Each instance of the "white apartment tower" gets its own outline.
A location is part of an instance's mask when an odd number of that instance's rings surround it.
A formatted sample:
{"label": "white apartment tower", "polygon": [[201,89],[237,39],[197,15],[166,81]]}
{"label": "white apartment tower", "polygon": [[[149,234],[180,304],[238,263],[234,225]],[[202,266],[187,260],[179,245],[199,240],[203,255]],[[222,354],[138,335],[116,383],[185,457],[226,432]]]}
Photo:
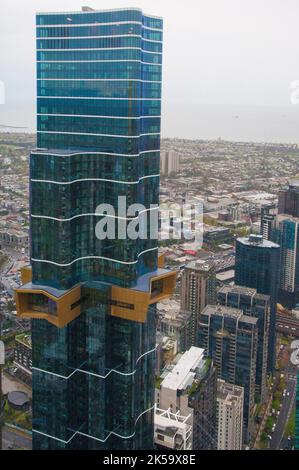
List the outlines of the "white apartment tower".
{"label": "white apartment tower", "polygon": [[243,387],[238,386],[225,382],[224,380],[218,379],[217,384],[217,413],[218,429],[217,427],[218,435],[218,450],[241,450],[243,441],[243,411],[244,391]]}

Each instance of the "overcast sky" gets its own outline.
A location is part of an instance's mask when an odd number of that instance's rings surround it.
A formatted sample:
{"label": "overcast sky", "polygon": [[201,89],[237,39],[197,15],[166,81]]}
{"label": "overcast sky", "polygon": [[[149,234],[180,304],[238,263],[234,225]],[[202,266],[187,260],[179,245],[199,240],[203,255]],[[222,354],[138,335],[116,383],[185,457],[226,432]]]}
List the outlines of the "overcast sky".
{"label": "overcast sky", "polygon": [[165,28],[164,49],[163,101],[165,106],[180,103],[196,105],[253,105],[290,106],[290,82],[299,78],[299,0],[100,0],[81,1],[75,0],[2,0],[0,6],[0,78],[6,85],[7,106],[12,101],[22,99],[34,101],[35,89],[34,77],[35,73],[35,11],[77,11],[85,4],[96,9],[106,9],[130,6],[143,8],[145,12],[164,17]]}

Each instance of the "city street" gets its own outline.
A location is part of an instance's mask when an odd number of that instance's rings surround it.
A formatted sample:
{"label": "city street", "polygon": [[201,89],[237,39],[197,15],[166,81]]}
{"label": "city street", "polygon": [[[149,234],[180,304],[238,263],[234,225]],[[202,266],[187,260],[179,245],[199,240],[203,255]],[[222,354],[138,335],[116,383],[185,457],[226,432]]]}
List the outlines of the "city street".
{"label": "city street", "polygon": [[296,388],[297,384],[296,377],[296,368],[290,365],[285,372],[286,378],[286,395],[282,402],[282,406],[280,412],[275,429],[272,435],[272,439],[270,442],[270,450],[278,450],[282,448],[281,445],[285,446],[288,435],[284,440],[284,431],[290,417],[293,409],[295,405],[296,395]]}
{"label": "city street", "polygon": [[30,436],[28,436],[24,433],[17,431],[14,430],[5,426],[4,425],[3,432],[3,450],[11,450],[22,449],[31,450],[32,448],[32,440]]}

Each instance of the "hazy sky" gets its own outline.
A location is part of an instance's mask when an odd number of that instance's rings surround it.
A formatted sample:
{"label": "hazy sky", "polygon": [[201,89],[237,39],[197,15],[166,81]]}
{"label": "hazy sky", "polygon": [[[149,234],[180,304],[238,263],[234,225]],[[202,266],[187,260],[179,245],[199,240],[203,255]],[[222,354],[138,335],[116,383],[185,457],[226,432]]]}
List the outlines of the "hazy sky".
{"label": "hazy sky", "polygon": [[290,106],[290,82],[299,78],[299,0],[100,0],[81,1],[75,0],[11,0],[0,2],[0,79],[6,84],[6,99],[8,108],[11,102],[20,100],[33,101],[35,93],[35,27],[35,11],[79,11],[82,5],[86,4],[96,9],[105,9],[132,6],[143,8],[145,12],[164,17],[165,26],[164,49],[163,103],[166,109],[175,104],[189,104],[193,106],[218,105],[253,105]]}

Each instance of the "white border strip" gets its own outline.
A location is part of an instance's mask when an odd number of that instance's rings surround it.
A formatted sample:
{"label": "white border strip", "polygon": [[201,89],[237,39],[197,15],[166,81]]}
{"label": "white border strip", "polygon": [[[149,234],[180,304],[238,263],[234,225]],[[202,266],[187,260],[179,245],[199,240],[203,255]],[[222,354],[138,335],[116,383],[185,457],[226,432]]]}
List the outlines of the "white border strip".
{"label": "white border strip", "polygon": [[162,63],[156,63],[146,62],[136,59],[110,59],[112,60],[106,59],[102,59],[104,60],[37,60],[36,63],[118,63],[122,62],[126,63],[128,62],[139,63],[142,65],[152,65],[162,67]]}
{"label": "white border strip", "polygon": [[[36,370],[36,371],[44,373],[48,375],[54,376],[65,380],[69,380],[75,373],[80,372],[89,375],[97,377],[105,380],[111,373],[115,373],[119,375],[126,376],[131,376],[135,374],[136,373],[136,369],[135,368],[132,372],[128,373],[121,372],[115,369],[110,369],[108,373],[104,376],[102,375],[87,371],[80,368],[75,369],[74,371],[67,376],[66,376],[52,372],[41,369],[40,368],[32,367],[32,370]],[[141,359],[147,355],[151,354],[156,351],[156,346],[155,348],[144,353],[140,356],[138,358],[135,363],[135,365],[137,365]]]}
{"label": "white border strip", "polygon": [[110,59],[112,60],[106,59],[102,59],[104,60],[37,60],[36,63],[116,63],[123,62],[127,63],[128,62],[139,63],[142,65],[152,65],[162,67],[162,63],[156,63],[146,62],[136,59]]}
{"label": "white border strip", "polygon": [[[125,439],[130,439],[134,437],[136,433],[136,430],[132,435],[128,436],[124,436],[117,433],[113,431],[108,432],[108,436],[103,440],[87,434],[83,433],[80,431],[76,431],[71,437],[68,441],[66,441],[34,429],[32,429],[32,432],[34,432],[62,443],[67,444],[78,434],[91,439],[104,443],[109,439],[111,435],[114,435],[120,438]],[[135,421],[135,427],[139,420],[142,416],[155,408],[155,405],[144,411],[139,415]]]}
{"label": "white border strip", "polygon": [[51,156],[62,157],[62,158],[66,157],[70,157],[88,155],[100,155],[107,156],[128,157],[137,158],[144,154],[153,153],[160,153],[160,149],[158,149],[142,151],[138,154],[119,154],[104,152],[94,152],[86,151],[69,153],[70,154],[59,153],[47,152],[47,149],[43,149],[41,148],[31,152],[32,155],[43,156]]}
{"label": "white border strip", "polygon": [[120,35],[113,35],[93,36],[66,36],[42,37],[38,37],[37,40],[73,40],[84,39],[102,39],[109,38],[107,39],[114,38],[122,38],[126,37],[135,38],[139,38],[145,41],[150,42],[156,43],[163,44],[163,41],[153,40],[145,38],[141,35],[133,34],[124,34]]}
{"label": "white border strip", "polygon": [[113,26],[124,25],[128,24],[139,25],[144,29],[163,33],[164,30],[159,28],[154,28],[146,26],[141,22],[135,21],[120,21],[118,22],[103,23],[99,22],[90,23],[76,24],[69,22],[65,24],[60,24],[54,25],[56,24],[46,25],[36,25],[37,30],[38,29],[45,28],[49,28],[80,27],[93,27],[98,26],[96,27],[107,26]]}
{"label": "white border strip", "polygon": [[89,51],[105,51],[124,50],[136,50],[140,51],[144,53],[155,54],[160,55],[164,54],[162,52],[148,51],[143,49],[139,47],[119,47],[115,48],[88,48],[60,49],[36,49],[38,53],[39,52],[68,52]]}
{"label": "white border strip", "polygon": [[136,117],[118,116],[107,116],[91,115],[87,115],[67,114],[61,114],[41,113],[37,113],[37,116],[45,116],[66,117],[72,117],[87,118],[108,119],[118,119],[131,120],[152,119],[161,119],[161,115],[151,116],[140,116]]}
{"label": "white border strip", "polygon": [[97,181],[113,183],[117,184],[136,185],[140,183],[142,181],[146,179],[155,178],[160,177],[160,174],[155,174],[151,175],[144,176],[135,181],[128,181],[116,180],[101,178],[92,178],[78,179],[70,181],[65,182],[61,182],[50,180],[31,179],[31,182],[44,183],[48,184],[65,185],[69,185],[74,184],[80,182],[88,182]]}
{"label": "white border strip", "polygon": [[[97,256],[86,256],[88,257],[84,257],[78,258],[69,263],[63,264],[62,264],[47,260],[43,260],[31,258],[32,263],[33,262],[38,262],[47,264],[51,264],[60,267],[68,267],[74,264],[79,261],[87,259],[99,259],[107,261],[110,261],[114,263],[119,263],[125,265],[134,265],[136,264],[140,261],[138,260],[131,262],[127,262],[109,258]],[[158,247],[154,248],[152,248],[144,251],[138,254],[138,258],[139,258],[144,254],[148,252],[154,251],[158,251]]]}
{"label": "white border strip", "polygon": [[161,134],[159,133],[152,133],[142,134],[134,136],[116,135],[105,134],[89,133],[70,132],[54,131],[48,131],[38,130],[37,133],[44,134],[48,134],[69,135],[82,135],[91,136],[110,137],[114,138],[135,139],[139,139],[140,137],[149,136],[158,136]]}
{"label": "white border strip", "polygon": [[[112,82],[130,82],[151,83],[156,83],[161,85],[162,81],[154,81],[138,79],[131,79],[105,78],[99,78],[95,79],[85,78],[38,78],[35,80],[40,81],[53,81],[57,82],[57,81],[61,82],[70,81],[78,82],[82,81],[95,82],[107,82],[105,81]],[[49,72],[44,70],[43,70],[39,72]]]}
{"label": "white border strip", "polygon": [[106,97],[79,97],[71,96],[73,97],[63,96],[39,96],[41,95],[37,96],[38,99],[42,98],[43,99],[74,99],[101,100],[114,100],[121,101],[119,100],[126,101],[161,101],[161,98],[126,98]]}
{"label": "white border strip", "polygon": [[122,220],[129,221],[138,220],[140,215],[147,212],[155,211],[159,209],[158,205],[157,207],[154,207],[143,210],[139,212],[138,216],[134,217],[123,217],[114,215],[98,213],[89,213],[79,214],[74,216],[70,218],[65,219],[57,218],[49,216],[37,215],[31,214],[31,217],[40,219],[51,220],[61,222],[69,222],[78,218],[85,217],[104,217]]}

